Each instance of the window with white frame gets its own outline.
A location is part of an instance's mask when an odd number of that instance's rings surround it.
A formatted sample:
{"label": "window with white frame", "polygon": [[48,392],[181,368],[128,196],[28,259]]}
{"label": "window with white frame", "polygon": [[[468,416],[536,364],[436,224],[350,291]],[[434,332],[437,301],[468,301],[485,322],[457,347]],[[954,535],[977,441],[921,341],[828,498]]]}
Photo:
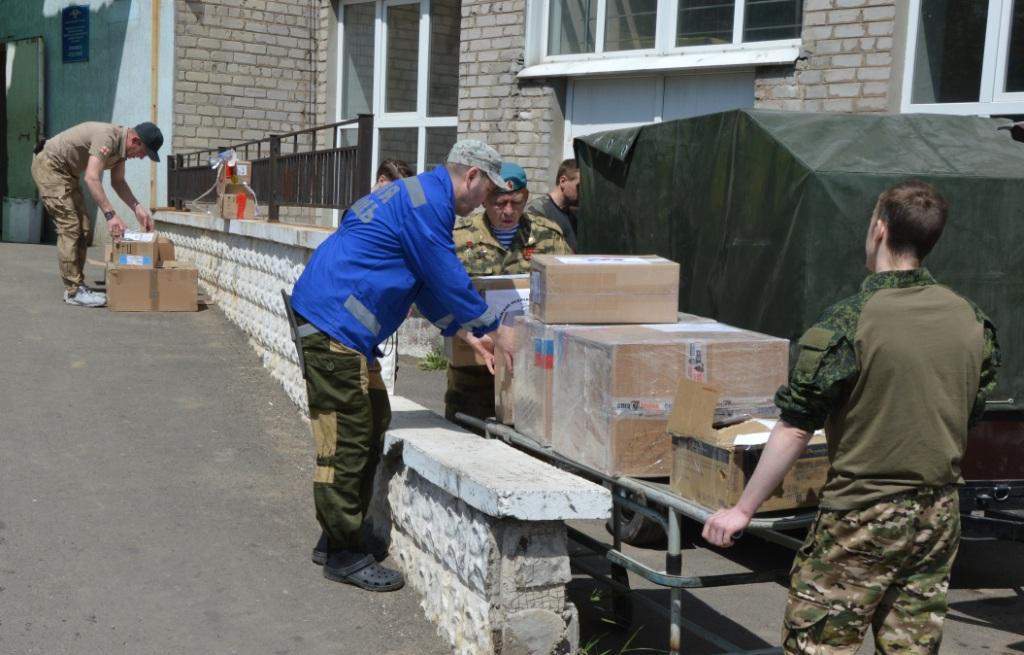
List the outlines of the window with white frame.
{"label": "window with white frame", "polygon": [[[388,158],[402,159],[421,172],[441,162],[457,136],[458,65],[460,28],[460,0],[379,0],[368,2],[352,1],[342,2],[339,11],[339,24],[337,121],[354,118],[360,113],[374,113],[374,159],[378,162]],[[341,129],[341,144],[352,145],[356,140],[355,124]]]}
{"label": "window with white frame", "polygon": [[1024,113],[1024,0],[910,0],[907,55],[903,88],[903,111],[916,112],[991,115]]}
{"label": "window with white frame", "polygon": [[[640,55],[649,59],[646,68],[685,66],[681,61],[671,62],[659,61],[649,55],[679,56],[689,53],[700,55],[701,61],[692,65],[706,66],[751,63],[773,63],[760,54],[746,60],[715,59],[714,52],[756,52],[786,46],[785,53],[776,56],[777,61],[792,61],[792,48],[798,46],[802,28],[803,0],[528,0],[527,66],[565,61],[621,59]],[[613,65],[590,72],[602,72],[615,70]],[[550,65],[541,72],[552,73]]]}

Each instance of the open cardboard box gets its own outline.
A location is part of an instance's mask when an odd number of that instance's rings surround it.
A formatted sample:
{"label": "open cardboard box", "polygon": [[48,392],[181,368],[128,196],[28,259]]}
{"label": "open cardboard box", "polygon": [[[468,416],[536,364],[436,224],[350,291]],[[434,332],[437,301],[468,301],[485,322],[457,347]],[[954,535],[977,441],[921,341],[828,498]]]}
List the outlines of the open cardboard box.
{"label": "open cardboard box", "polygon": [[[673,492],[712,510],[735,505],[756,466],[775,421],[770,419],[752,419],[717,429],[713,428],[713,419],[719,395],[717,387],[681,378],[667,425],[673,444],[673,459],[670,485]],[[807,448],[776,490],[760,507],[759,512],[789,510],[816,506],[829,469],[826,440],[823,433],[818,432],[811,439]]]}
{"label": "open cardboard box", "polygon": [[[514,275],[483,276],[472,279],[474,285],[490,308],[501,319],[503,324],[511,325],[511,318],[524,313],[528,306],[530,283],[529,274]],[[446,358],[453,367],[482,366],[486,363],[461,337],[446,337],[444,345]]]}

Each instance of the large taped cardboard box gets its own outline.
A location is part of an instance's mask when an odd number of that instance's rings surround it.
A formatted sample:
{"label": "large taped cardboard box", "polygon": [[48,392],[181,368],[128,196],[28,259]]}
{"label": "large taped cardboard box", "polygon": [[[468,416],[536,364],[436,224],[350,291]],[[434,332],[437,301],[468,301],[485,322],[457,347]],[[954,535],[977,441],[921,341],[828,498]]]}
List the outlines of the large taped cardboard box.
{"label": "large taped cardboard box", "polygon": [[[522,316],[515,319],[514,328],[516,347],[514,354],[514,367],[515,373],[512,383],[512,391],[514,423],[518,431],[545,445],[551,445],[555,412],[562,412],[562,407],[555,408],[553,397],[555,387],[565,388],[560,380],[566,373],[566,341],[569,334],[580,334],[607,329],[612,326],[569,324],[547,324],[531,316]],[[684,323],[714,322],[712,320],[690,314],[677,314],[677,321]],[[576,393],[581,394],[582,390],[577,388]]]}
{"label": "large taped cardboard box", "polygon": [[[514,318],[527,312],[529,300],[530,278],[527,274],[515,275],[485,276],[472,278],[473,284],[490,308],[504,324],[511,325]],[[453,367],[478,366],[485,365],[483,360],[461,337],[446,337],[444,344],[446,358]]]}
{"label": "large taped cardboard box", "polygon": [[[668,426],[673,448],[670,486],[673,492],[711,510],[735,505],[758,462],[776,420],[754,419],[714,430],[713,421],[720,391],[714,386],[684,379],[679,382]],[[816,506],[829,469],[827,446],[824,434],[818,431],[811,439],[806,449],[771,496],[759,507],[759,513],[798,509]]]}
{"label": "large taped cardboard box", "polygon": [[107,293],[108,307],[113,311],[135,311],[190,312],[198,311],[198,272],[195,266],[186,262],[168,261],[160,268],[115,265],[108,269],[107,278]]}
{"label": "large taped cardboard box", "polygon": [[515,418],[513,384],[514,377],[513,372],[506,365],[502,349],[498,346],[495,351],[495,371],[494,382],[495,404],[495,417],[498,422],[508,425],[515,425]]}
{"label": "large taped cardboard box", "polygon": [[538,255],[533,258],[531,277],[530,314],[543,322],[556,324],[619,324],[674,323],[677,317],[680,269],[679,264],[657,256],[548,255]]}
{"label": "large taped cardboard box", "polygon": [[646,477],[668,477],[672,467],[672,447],[666,428],[679,378],[716,384],[723,390],[714,413],[719,420],[739,416],[775,416],[774,393],[787,379],[789,341],[704,319],[699,322],[679,322],[672,324],[622,325],[582,331],[567,330],[557,347],[557,371],[551,380],[550,442],[555,451],[607,474]]}

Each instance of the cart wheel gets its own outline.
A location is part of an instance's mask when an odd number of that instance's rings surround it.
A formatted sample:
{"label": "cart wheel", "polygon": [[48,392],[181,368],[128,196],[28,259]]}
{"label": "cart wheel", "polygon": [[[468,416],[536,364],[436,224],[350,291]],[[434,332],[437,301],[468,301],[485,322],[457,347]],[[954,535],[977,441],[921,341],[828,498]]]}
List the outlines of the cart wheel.
{"label": "cart wheel", "polygon": [[[668,539],[661,525],[636,512],[620,506],[616,506],[614,511],[619,515],[619,537],[623,542],[633,546],[642,547],[652,547],[664,545]],[[606,523],[607,530],[612,533],[614,529],[614,521],[610,518]],[[631,499],[640,502],[644,502],[635,496]]]}

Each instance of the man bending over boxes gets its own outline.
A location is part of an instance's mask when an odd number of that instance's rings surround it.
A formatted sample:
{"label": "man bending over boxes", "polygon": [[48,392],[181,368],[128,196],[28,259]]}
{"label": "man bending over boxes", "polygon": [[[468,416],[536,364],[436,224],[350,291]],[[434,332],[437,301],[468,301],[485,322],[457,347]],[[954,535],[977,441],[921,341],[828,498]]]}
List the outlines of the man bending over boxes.
{"label": "man bending over boxes", "polygon": [[345,213],[338,230],[316,249],[293,290],[292,303],[298,324],[311,423],[316,449],[314,500],[322,534],[313,551],[313,561],[323,566],[324,577],[374,591],[394,591],[404,584],[401,574],[377,563],[362,535],[384,433],[390,422],[390,404],[380,373],[378,346],[398,328],[413,303],[448,336],[467,330],[477,336],[466,339],[480,351],[486,348],[477,338],[489,333],[494,343],[511,353],[513,342],[512,329],[502,326],[475,289],[453,250],[452,233],[456,214],[464,215],[478,206],[494,184],[501,183],[499,153],[480,141],[465,140],[454,144],[445,164],[421,175],[397,180],[358,200]]}
{"label": "man bending over boxes", "polygon": [[65,288],[64,299],[69,305],[98,307],[106,304],[105,294],[89,289],[84,283],[83,271],[91,230],[91,221],[86,211],[79,180],[83,173],[90,194],[104,215],[109,233],[116,241],[121,238],[126,226],[114,210],[103,189],[102,176],[105,170],[111,170],[111,184],[117,194],[133,211],[141,229],[145,231],[152,231],[152,219],[147,209],[136,199],[124,177],[125,160],[147,156],[153,161],[159,161],[158,151],[164,141],[161,131],[151,123],[141,123],[133,128],[95,122],[86,122],[68,129],[48,139],[36,148],[31,171],[42,201],[54,221],[58,236],[59,265]]}
{"label": "man bending over boxes", "polygon": [[[500,169],[504,184],[493,189],[486,198],[482,210],[456,222],[453,235],[457,255],[471,277],[530,273],[533,255],[543,254],[572,254],[560,225],[545,217],[525,210],[529,196],[526,171],[516,164],[505,161]],[[455,413],[460,412],[482,419],[495,415],[494,378],[487,366],[469,366],[455,367],[448,365],[448,386],[445,396],[445,415],[448,420],[454,420]]]}
{"label": "man bending over boxes", "polygon": [[782,636],[785,653],[855,652],[870,624],[878,653],[937,653],[941,641],[949,577],[960,536],[958,486],[968,427],[984,412],[986,395],[993,389],[1000,358],[994,326],[976,305],[935,281],[921,263],[941,236],[947,217],[946,201],[933,187],[913,180],[882,192],[871,217],[865,246],[868,275],[859,293],[830,307],[799,341],[799,355],[786,385],[775,396],[782,415],[737,506],[715,512],[705,525],[703,537],[717,546],[730,546],[803,451],[812,431],[825,425],[831,466],[821,494],[818,517],[794,562]]}

